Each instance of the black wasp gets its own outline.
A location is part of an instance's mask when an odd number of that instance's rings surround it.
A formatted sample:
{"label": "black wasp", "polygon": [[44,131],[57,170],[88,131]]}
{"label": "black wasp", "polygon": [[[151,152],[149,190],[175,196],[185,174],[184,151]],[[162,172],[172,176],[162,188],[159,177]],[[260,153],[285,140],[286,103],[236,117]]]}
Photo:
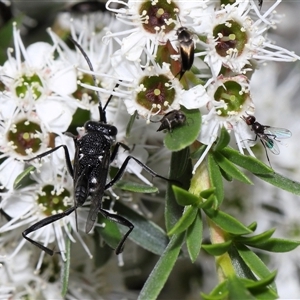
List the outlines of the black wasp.
{"label": "black wasp", "polygon": [[186,117],[184,113],[180,110],[173,110],[164,115],[162,119],[158,121],[150,121],[155,123],[157,122],[161,122],[161,124],[157,131],[161,131],[165,129],[166,129],[170,132],[172,132],[172,129],[180,126],[186,122]]}
{"label": "black wasp", "polygon": [[[73,165],[70,158],[69,151],[66,145],[60,145],[33,158],[27,160],[27,162],[47,156],[62,147],[65,153],[66,164],[69,172],[73,179],[74,185],[74,206],[67,209],[63,212],[47,217],[31,226],[22,233],[24,238],[50,255],[52,255],[56,252],[29,238],[28,234],[67,216],[80,207],[89,199],[91,203],[86,223],[85,232],[89,233],[93,227],[97,219],[98,213],[100,213],[106,218],[112,221],[128,227],[128,230],[119,243],[115,251],[117,255],[123,251],[124,243],[127,238],[134,227],[132,223],[123,217],[117,214],[113,214],[102,208],[102,199],[104,192],[115,184],[122,176],[130,160],[134,160],[149,173],[153,176],[168,180],[170,180],[159,175],[134,157],[129,155],[123,163],[115,176],[111,181],[107,182],[108,174],[110,165],[116,157],[120,146],[127,150],[127,146],[121,143],[115,143],[115,138],[117,134],[117,129],[114,125],[107,124],[105,110],[113,95],[111,95],[103,109],[99,95],[99,107],[100,121],[87,121],[84,125],[85,134],[76,136],[71,133],[64,133],[73,138],[75,146],[75,155],[73,161]],[[86,59],[91,71],[94,71],[91,63],[85,52],[77,42],[73,40],[73,42]],[[96,82],[95,76],[93,76],[94,82]],[[111,149],[114,144],[113,150]]]}
{"label": "black wasp", "polygon": [[185,27],[179,27],[176,32],[178,38],[179,46],[179,50],[181,62],[181,68],[180,72],[176,75],[180,74],[179,81],[182,77],[186,71],[190,70],[193,64],[194,60],[194,47],[195,47],[193,38],[193,34]]}
{"label": "black wasp", "polygon": [[257,135],[255,139],[256,141],[258,136],[263,145],[265,149],[267,158],[271,166],[270,162],[266,149],[268,149],[274,154],[278,155],[280,152],[279,148],[276,142],[277,141],[281,141],[278,139],[284,139],[289,138],[293,135],[292,134],[288,129],[272,127],[270,126],[263,125],[258,122],[257,122],[255,117],[251,115],[247,116],[248,117],[243,116],[242,118],[245,120],[246,124],[250,126],[252,131]]}

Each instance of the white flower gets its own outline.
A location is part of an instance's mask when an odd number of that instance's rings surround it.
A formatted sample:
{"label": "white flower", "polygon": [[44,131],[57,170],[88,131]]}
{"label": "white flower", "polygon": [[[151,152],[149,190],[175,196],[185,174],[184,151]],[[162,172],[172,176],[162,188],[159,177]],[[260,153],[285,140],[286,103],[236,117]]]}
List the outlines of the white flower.
{"label": "white flower", "polygon": [[274,20],[273,12],[281,0],[278,0],[271,8],[262,15],[258,14],[259,18],[255,21],[249,13],[254,7],[257,12],[255,4],[251,1],[237,1],[233,4],[224,6],[219,10],[215,10],[201,19],[201,25],[194,30],[207,38],[205,42],[200,44],[208,50],[198,52],[195,56],[205,56],[204,60],[211,68],[214,75],[218,75],[222,65],[238,73],[245,73],[254,62],[250,61],[254,59],[260,62],[271,60],[276,61],[288,61],[290,62],[298,60],[300,57],[289,51],[270,42],[265,36],[266,32],[271,26],[275,26],[276,20]]}
{"label": "white flower", "polygon": [[212,100],[208,102],[206,107],[209,113],[202,115],[202,128],[198,140],[207,146],[205,151],[194,166],[193,173],[194,173],[203,160],[213,144],[218,137],[220,129],[223,127],[229,132],[234,131],[234,132],[239,149],[243,154],[243,147],[246,147],[250,154],[252,153],[249,147],[249,144],[253,145],[253,133],[242,117],[248,114],[254,114],[254,105],[249,94],[249,84],[247,78],[242,75],[232,77],[227,77],[219,76],[215,82],[208,87],[208,94]]}
{"label": "white flower", "polygon": [[[125,24],[133,26],[133,28],[124,30],[120,32],[113,32],[107,35],[107,37],[114,37],[121,44],[121,52],[124,57],[131,61],[139,61],[144,53],[148,56],[156,55],[158,45],[166,43],[168,39],[173,39],[175,34],[174,29],[177,23],[177,19],[184,20],[186,16],[197,10],[199,14],[202,14],[208,0],[204,0],[194,1],[190,0],[182,2],[183,1],[148,1],[150,0],[139,1],[129,0],[129,2],[109,0],[106,5],[107,9],[117,13],[116,18]],[[114,3],[125,5],[121,8],[114,8]],[[149,63],[149,56],[145,63],[146,67]],[[121,40],[119,40],[118,36],[126,36]]]}

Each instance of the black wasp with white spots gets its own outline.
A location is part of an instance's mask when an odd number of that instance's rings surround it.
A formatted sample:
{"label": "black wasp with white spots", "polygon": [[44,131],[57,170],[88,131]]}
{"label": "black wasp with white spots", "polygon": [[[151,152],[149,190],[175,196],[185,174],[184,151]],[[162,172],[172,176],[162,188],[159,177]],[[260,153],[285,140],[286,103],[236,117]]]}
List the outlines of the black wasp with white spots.
{"label": "black wasp with white spots", "polygon": [[[116,127],[107,123],[105,110],[112,97],[111,95],[104,108],[102,108],[99,94],[99,107],[100,121],[87,121],[84,125],[84,133],[77,136],[70,133],[64,133],[73,138],[75,149],[75,155],[72,163],[70,158],[69,151],[66,145],[60,145],[31,159],[27,160],[27,162],[46,156],[61,148],[64,149],[67,168],[73,179],[74,191],[74,205],[61,213],[49,216],[32,225],[22,233],[24,238],[50,255],[58,253],[36,241],[28,237],[29,234],[41,228],[65,217],[75,211],[75,218],[77,208],[82,207],[89,198],[90,202],[90,207],[86,223],[85,232],[89,233],[96,222],[99,213],[109,220],[120,224],[127,227],[128,230],[119,243],[115,250],[116,254],[122,253],[125,241],[135,226],[128,220],[121,215],[110,213],[102,207],[102,199],[106,190],[113,186],[122,176],[130,160],[133,160],[154,177],[158,177],[168,181],[170,180],[157,174],[147,166],[134,157],[129,155],[122,164],[114,178],[107,182],[110,165],[115,159],[120,146],[126,150],[130,150],[127,146],[121,143],[115,143],[115,139],[118,131]],[[89,66],[91,71],[94,71],[89,59],[84,51],[76,41],[72,40],[75,45],[81,52],[85,58]],[[96,82],[95,76],[93,76],[94,82]]]}

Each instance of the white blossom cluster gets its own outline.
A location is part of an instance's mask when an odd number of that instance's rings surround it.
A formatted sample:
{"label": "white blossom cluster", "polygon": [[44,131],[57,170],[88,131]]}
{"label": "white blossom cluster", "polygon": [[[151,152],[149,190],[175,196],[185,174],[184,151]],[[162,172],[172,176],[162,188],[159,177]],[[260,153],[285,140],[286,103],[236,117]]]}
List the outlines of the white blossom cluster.
{"label": "white blossom cluster", "polygon": [[[24,171],[27,160],[65,143],[69,147],[70,157],[74,158],[74,147],[72,139],[64,134],[72,124],[75,114],[79,109],[89,111],[91,119],[98,120],[98,98],[94,92],[99,92],[103,107],[110,95],[115,96],[106,109],[108,123],[118,127],[117,141],[125,143],[134,149],[129,153],[146,163],[149,155],[148,150],[157,147],[163,136],[155,132],[156,126],[149,122],[183,106],[188,109],[199,109],[202,114],[202,128],[197,140],[208,147],[194,166],[195,171],[217,138],[222,127],[233,133],[240,152],[245,148],[253,156],[251,149],[255,136],[242,117],[255,114],[255,100],[251,94],[250,83],[253,72],[266,61],[293,62],[300,59],[296,54],[273,43],[267,36],[268,30],[276,27],[280,20],[275,10],[282,0],[277,0],[267,9],[259,9],[255,0],[237,0],[230,4],[220,1],[201,0],[197,1],[155,0],[133,1],[109,0],[106,4],[107,12],[99,12],[79,17],[64,13],[58,19],[60,26],[69,32],[85,51],[94,68],[90,70],[84,57],[68,42],[63,40],[54,29],[47,29],[51,42],[37,42],[25,47],[16,24],[13,30],[14,47],[7,49],[7,60],[0,68],[0,176],[1,194],[0,208],[4,216],[0,221],[0,272],[1,284],[6,283],[5,287],[0,287],[0,295],[18,298],[29,295],[33,298],[48,290],[57,291],[48,281],[50,274],[42,280],[32,273],[32,269],[41,270],[46,253],[39,251],[38,259],[29,259],[33,246],[21,237],[21,232],[38,221],[71,207],[73,202],[73,182],[66,168],[64,151],[61,149],[42,159],[29,162],[36,168],[30,174],[34,183],[24,187],[15,187],[17,176]],[[79,241],[88,256],[93,256],[86,240],[76,228],[75,218],[71,215],[33,232],[29,237],[47,246],[55,244],[64,259],[66,235],[72,242]],[[182,77],[178,76],[183,68],[181,42],[177,34],[182,27],[186,27],[191,39],[194,55],[194,62]],[[141,174],[142,168],[133,162],[126,170],[148,184],[152,184]],[[127,123],[136,111],[139,117],[132,126],[130,138],[126,133]],[[128,154],[124,152],[119,154],[113,165],[119,168]],[[88,212],[83,208],[78,220],[79,225],[87,220],[84,214]],[[168,159],[159,167],[165,172]],[[25,278],[18,275],[25,270],[29,275]],[[83,128],[77,128],[79,136],[85,133]],[[80,294],[69,299],[81,298]],[[95,83],[91,75],[97,78]]]}

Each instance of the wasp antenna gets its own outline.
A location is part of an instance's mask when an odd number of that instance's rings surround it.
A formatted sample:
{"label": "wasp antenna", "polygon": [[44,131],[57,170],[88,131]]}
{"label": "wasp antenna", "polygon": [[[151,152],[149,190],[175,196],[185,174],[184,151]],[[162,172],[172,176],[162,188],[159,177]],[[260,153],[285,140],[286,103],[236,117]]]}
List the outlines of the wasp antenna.
{"label": "wasp antenna", "polygon": [[[69,37],[69,38],[80,51],[85,59],[90,69],[90,71],[94,72],[94,70],[91,62],[89,58],[84,50],[78,42],[71,37]],[[100,121],[106,123],[106,118],[105,109],[107,105],[106,104],[104,108],[102,108],[101,99],[99,91],[95,91],[96,96],[97,94],[98,99],[98,103],[99,111]],[[94,85],[97,86],[95,74],[91,74],[94,82]],[[110,101],[111,97],[110,97],[108,102]]]}

